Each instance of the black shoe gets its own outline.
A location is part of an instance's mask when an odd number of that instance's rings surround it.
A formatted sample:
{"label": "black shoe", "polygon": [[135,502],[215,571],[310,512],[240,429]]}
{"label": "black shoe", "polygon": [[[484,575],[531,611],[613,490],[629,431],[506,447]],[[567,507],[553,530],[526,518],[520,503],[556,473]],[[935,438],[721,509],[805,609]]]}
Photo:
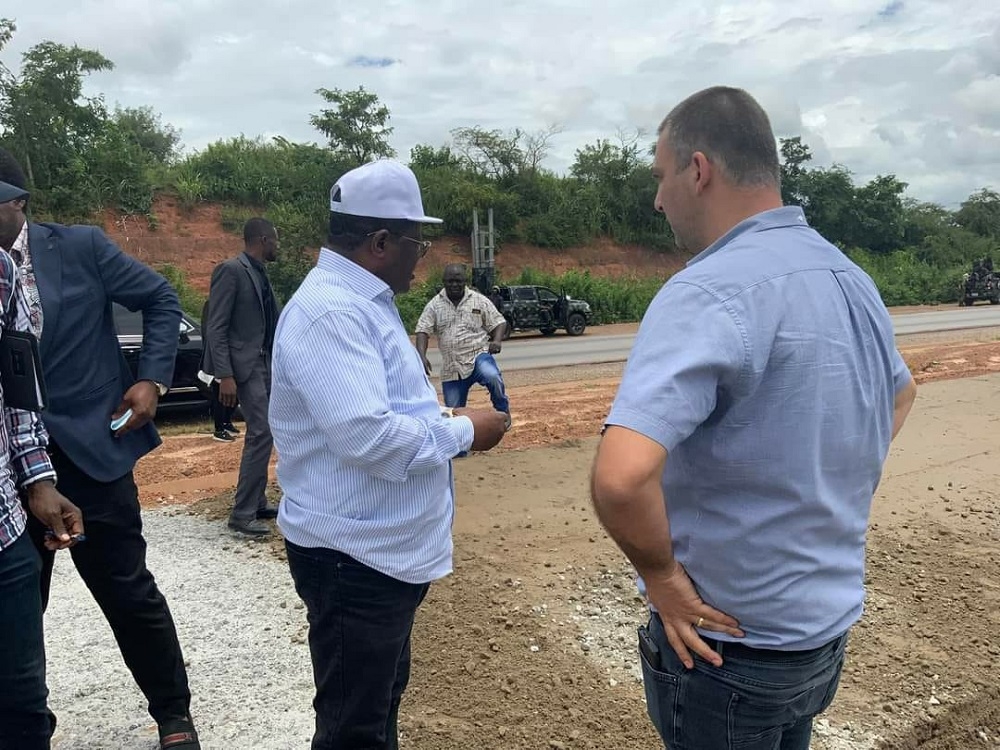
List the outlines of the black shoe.
{"label": "black shoe", "polygon": [[223,430],[214,432],[213,436],[213,440],[221,442],[225,442],[230,443],[235,441],[235,437],[227,431]]}
{"label": "black shoe", "polygon": [[278,506],[268,504],[256,511],[256,519],[275,519],[278,515]]}
{"label": "black shoe", "polygon": [[189,719],[183,720],[168,721],[158,726],[160,750],[201,750],[200,742],[192,721]]}
{"label": "black shoe", "polygon": [[270,527],[266,524],[258,520],[239,520],[230,518],[227,525],[229,529],[235,532],[249,536],[258,538],[270,535],[271,531]]}
{"label": "black shoe", "polygon": [[237,436],[240,434],[240,430],[231,422],[227,422],[223,427],[223,430],[233,436]]}

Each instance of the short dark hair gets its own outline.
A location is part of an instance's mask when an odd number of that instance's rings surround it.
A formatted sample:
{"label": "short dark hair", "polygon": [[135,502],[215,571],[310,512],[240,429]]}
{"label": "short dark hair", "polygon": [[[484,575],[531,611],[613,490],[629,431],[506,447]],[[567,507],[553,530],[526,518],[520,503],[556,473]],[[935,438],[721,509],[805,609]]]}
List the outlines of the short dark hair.
{"label": "short dark hair", "polygon": [[338,212],[330,212],[328,239],[330,245],[337,249],[350,251],[362,244],[367,236],[383,229],[387,230],[394,235],[402,235],[410,231],[415,223],[404,219],[388,219],[350,215]]}
{"label": "short dark hair", "polygon": [[736,185],[748,187],[780,185],[780,169],[775,137],[767,114],[751,95],[739,88],[716,86],[695,93],[676,106],[665,118],[658,129],[658,134],[667,134],[679,169],[686,168],[696,150],[703,152],[709,160],[717,164]]}
{"label": "short dark hair", "polygon": [[0,181],[13,185],[24,190],[28,189],[26,177],[24,172],[15,157],[6,149],[0,148]]}
{"label": "short dark hair", "polygon": [[261,217],[255,217],[246,221],[243,232],[244,240],[245,244],[250,245],[260,237],[270,235],[274,233],[274,226],[271,221]]}

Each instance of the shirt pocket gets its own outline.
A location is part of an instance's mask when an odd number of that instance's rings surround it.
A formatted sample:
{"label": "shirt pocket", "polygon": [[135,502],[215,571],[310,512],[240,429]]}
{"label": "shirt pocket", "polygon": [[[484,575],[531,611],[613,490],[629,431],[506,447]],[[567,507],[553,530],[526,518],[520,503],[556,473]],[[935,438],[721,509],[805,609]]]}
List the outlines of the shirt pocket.
{"label": "shirt pocket", "polygon": [[481,311],[461,311],[458,315],[458,321],[462,328],[469,332],[479,332],[483,330],[484,322]]}

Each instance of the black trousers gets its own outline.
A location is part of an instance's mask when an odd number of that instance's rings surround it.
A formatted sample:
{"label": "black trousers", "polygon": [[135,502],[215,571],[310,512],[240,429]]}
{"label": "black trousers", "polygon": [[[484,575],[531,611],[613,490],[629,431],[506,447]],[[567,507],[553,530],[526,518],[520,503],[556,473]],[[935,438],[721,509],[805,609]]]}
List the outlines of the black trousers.
{"label": "black trousers", "polygon": [[[186,671],[173,620],[167,604],[146,564],[146,543],[143,537],[137,488],[131,472],[117,480],[107,483],[98,482],[81,471],[53,444],[50,450],[60,492],[80,508],[83,516],[86,539],[70,549],[74,565],[107,619],[125,662],[148,701],[149,713],[159,723],[188,718],[190,697]],[[42,559],[41,594],[43,609],[48,606],[54,554],[44,548],[44,526],[31,516],[29,532]]]}
{"label": "black trousers", "polygon": [[316,691],[313,702],[315,713],[315,729],[311,750],[398,750],[398,706],[410,677],[410,637],[416,612],[429,588],[429,584],[409,584],[387,576],[338,551],[328,549],[299,547],[286,540],[288,562],[297,593],[306,605],[309,627],[309,643]]}

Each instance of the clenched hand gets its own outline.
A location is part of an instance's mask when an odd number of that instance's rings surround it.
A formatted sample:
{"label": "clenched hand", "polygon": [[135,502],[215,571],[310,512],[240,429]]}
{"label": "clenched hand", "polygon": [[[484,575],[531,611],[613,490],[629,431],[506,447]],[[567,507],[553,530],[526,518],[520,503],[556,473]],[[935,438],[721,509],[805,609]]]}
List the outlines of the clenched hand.
{"label": "clenched hand", "polygon": [[84,533],[82,514],[79,508],[57,491],[52,481],[44,480],[31,484],[27,489],[29,509],[34,516],[47,528],[51,530],[53,535],[45,540],[45,547],[51,550],[66,549],[76,544],[78,536]]}
{"label": "clenched hand", "polygon": [[144,380],[136,383],[125,393],[118,407],[112,415],[111,420],[119,418],[128,410],[132,409],[132,415],[126,423],[115,432],[115,436],[119,437],[133,430],[140,428],[154,419],[157,409],[159,397],[157,388],[153,382]]}

